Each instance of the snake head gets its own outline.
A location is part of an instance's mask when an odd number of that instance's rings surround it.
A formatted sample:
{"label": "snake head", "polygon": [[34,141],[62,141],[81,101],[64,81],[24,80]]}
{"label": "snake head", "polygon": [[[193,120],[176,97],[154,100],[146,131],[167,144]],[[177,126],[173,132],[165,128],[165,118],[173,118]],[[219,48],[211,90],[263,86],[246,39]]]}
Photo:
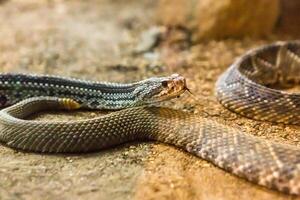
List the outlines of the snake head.
{"label": "snake head", "polygon": [[139,86],[136,88],[134,92],[136,96],[142,103],[146,104],[164,101],[167,100],[177,97],[178,97],[182,94],[187,90],[188,90],[186,83],[186,79],[184,77],[177,74],[173,74],[173,75],[165,77],[156,77],[147,79],[143,81],[139,82]]}

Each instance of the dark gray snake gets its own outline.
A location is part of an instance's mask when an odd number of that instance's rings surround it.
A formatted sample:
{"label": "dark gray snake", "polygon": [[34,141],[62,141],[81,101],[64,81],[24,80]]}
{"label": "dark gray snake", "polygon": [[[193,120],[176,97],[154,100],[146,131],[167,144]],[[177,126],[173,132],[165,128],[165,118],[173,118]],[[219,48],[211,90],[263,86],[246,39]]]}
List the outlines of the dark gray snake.
{"label": "dark gray snake", "polygon": [[[198,116],[177,110],[166,108],[143,105],[173,98],[180,95],[187,89],[185,79],[177,74],[169,77],[151,78],[137,83],[127,84],[100,83],[48,76],[37,76],[17,74],[1,74],[0,79],[0,105],[5,106],[11,106],[0,111],[0,140],[9,147],[27,151],[54,153],[63,152],[85,152],[94,151],[129,141],[138,140],[153,140],[174,145],[202,158],[231,173],[263,186],[291,194],[300,195],[300,149],[296,147],[264,140],[238,130]],[[233,111],[254,119],[299,125],[300,95],[276,90],[270,88],[279,83],[285,85],[300,81],[300,42],[283,42],[265,46],[250,51],[237,60],[219,79],[216,86],[217,97],[223,105]],[[24,120],[28,115],[42,110],[61,109],[76,109],[81,107],[96,109],[118,109],[130,107],[98,118],[76,121],[46,121]]]}

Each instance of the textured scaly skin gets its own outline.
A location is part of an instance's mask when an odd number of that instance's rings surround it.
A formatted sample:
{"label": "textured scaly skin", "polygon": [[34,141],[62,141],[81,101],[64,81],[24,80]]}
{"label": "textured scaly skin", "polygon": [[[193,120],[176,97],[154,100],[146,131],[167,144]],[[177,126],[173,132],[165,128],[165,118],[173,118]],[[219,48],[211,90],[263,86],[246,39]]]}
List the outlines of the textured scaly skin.
{"label": "textured scaly skin", "polygon": [[288,124],[300,125],[300,93],[293,93],[269,88],[277,85],[289,87],[293,83],[300,83],[300,41],[293,41],[291,42],[279,42],[256,49],[251,50],[236,61],[217,81],[216,88],[217,97],[221,103],[228,109],[245,116],[253,119],[272,122]]}
{"label": "textured scaly skin", "polygon": [[[144,81],[133,83],[124,84],[103,82],[95,82],[63,77],[51,76],[46,75],[42,76],[21,74],[0,74],[0,107],[5,107],[16,103],[27,98],[39,96],[52,96],[64,98],[69,98],[77,101],[83,108],[96,109],[118,109],[140,105],[144,104],[141,100],[137,98],[137,93],[141,93],[141,91],[147,93],[152,88],[145,89]],[[153,78],[153,82],[160,80],[160,78]]]}
{"label": "textured scaly skin", "polygon": [[284,192],[294,194],[299,194],[300,188],[300,150],[291,146],[274,143],[257,138],[230,127],[183,112],[166,108],[154,107],[140,107],[127,109],[109,114],[105,116],[86,120],[66,122],[46,122],[26,120],[21,119],[31,114],[46,109],[78,108],[77,103],[70,100],[59,99],[54,97],[44,97],[25,100],[0,112],[0,120],[0,139],[9,146],[18,149],[36,152],[59,153],[74,153],[95,151],[130,141],[143,140],[153,140],[177,146],[197,156],[213,163],[220,168],[258,184]]}
{"label": "textured scaly skin", "polygon": [[[276,143],[255,137],[228,126],[222,125],[214,121],[203,119],[198,116],[179,111],[166,108],[152,107],[143,107],[131,108],[109,114],[105,116],[87,120],[64,122],[45,122],[23,119],[32,113],[47,109],[75,109],[81,106],[82,102],[77,102],[72,100],[53,97],[38,97],[25,100],[17,104],[2,110],[0,114],[0,140],[10,147],[27,151],[57,153],[62,152],[82,152],[95,151],[129,141],[138,140],[154,140],[169,144],[174,145],[210,162],[227,171],[257,184],[291,194],[300,194],[300,149],[293,146]],[[294,117],[287,117],[286,110],[289,111],[291,107],[299,113],[299,103],[293,100],[299,98],[299,94],[288,94],[270,89],[262,84],[271,85],[277,82],[286,83],[288,79],[296,82],[299,77],[295,76],[299,67],[297,56],[287,57],[299,53],[299,43],[293,42],[291,43],[280,43],[252,51],[241,58],[220,78],[217,84],[217,94],[220,101],[223,105],[234,111],[256,119],[296,124],[298,114],[289,114]],[[274,70],[279,69],[283,71],[272,76],[273,67],[266,62],[257,61],[261,57],[272,64],[272,60],[289,60],[289,70],[295,73],[294,75],[282,75],[284,71],[280,64],[275,65]],[[270,112],[259,112],[269,106]],[[296,49],[296,53],[285,53]],[[288,96],[290,100],[283,98]],[[260,78],[265,78],[260,82]],[[252,60],[249,64],[248,59]],[[279,99],[277,95],[281,95]]]}

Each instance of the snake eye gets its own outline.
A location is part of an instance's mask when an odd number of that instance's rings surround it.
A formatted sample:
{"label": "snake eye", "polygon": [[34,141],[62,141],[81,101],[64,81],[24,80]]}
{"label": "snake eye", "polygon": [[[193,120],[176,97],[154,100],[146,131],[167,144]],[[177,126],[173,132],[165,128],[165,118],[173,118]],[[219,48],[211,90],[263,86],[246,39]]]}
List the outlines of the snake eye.
{"label": "snake eye", "polygon": [[167,86],[168,88],[168,81],[162,81],[162,86],[166,88]]}

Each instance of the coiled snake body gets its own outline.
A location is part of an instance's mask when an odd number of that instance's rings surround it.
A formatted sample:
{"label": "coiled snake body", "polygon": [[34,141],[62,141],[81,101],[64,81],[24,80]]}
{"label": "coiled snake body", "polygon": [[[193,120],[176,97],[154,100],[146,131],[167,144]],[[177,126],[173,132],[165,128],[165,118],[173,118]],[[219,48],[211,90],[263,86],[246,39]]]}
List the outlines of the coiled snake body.
{"label": "coiled snake body", "polygon": [[[180,95],[187,89],[185,79],[177,74],[169,77],[153,78],[130,84],[97,83],[49,76],[39,76],[3,74],[0,77],[0,105],[5,106],[13,105],[0,111],[0,140],[10,147],[27,151],[56,153],[57,152],[85,152],[98,150],[129,141],[138,140],[154,140],[174,145],[213,163],[220,168],[258,184],[290,194],[300,194],[300,149],[293,146],[272,142],[255,137],[241,131],[195,115],[167,108],[140,105],[166,100]],[[223,105],[233,111],[254,119],[299,125],[300,95],[281,91],[269,88],[278,83],[287,84],[291,82],[298,82],[300,78],[300,42],[287,42],[273,44],[248,52],[234,63],[219,79],[216,86],[217,97]],[[76,109],[80,107],[102,109],[119,109],[127,107],[132,107],[97,118],[77,121],[59,122],[47,122],[24,119],[29,115],[40,110],[59,109]]]}

